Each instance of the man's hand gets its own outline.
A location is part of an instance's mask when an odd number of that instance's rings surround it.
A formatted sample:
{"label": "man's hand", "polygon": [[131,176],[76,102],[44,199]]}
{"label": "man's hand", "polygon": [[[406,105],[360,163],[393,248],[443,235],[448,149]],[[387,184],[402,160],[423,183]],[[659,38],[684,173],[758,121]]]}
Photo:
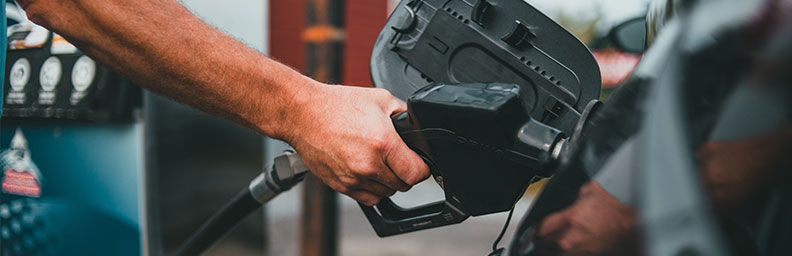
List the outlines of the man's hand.
{"label": "man's hand", "polygon": [[540,224],[534,240],[537,246],[537,255],[639,255],[640,253],[637,213],[635,209],[620,202],[614,198],[595,181],[590,181],[581,188],[579,198],[572,206],[560,212],[550,215]]}
{"label": "man's hand", "polygon": [[392,96],[388,91],[381,89],[364,88],[316,84],[313,89],[303,91],[292,100],[293,111],[286,114],[287,124],[282,138],[296,149],[312,172],[325,183],[335,190],[368,205],[374,205],[383,197],[391,196],[397,191],[406,191],[413,185],[428,177],[428,167],[416,153],[408,148],[395,131],[390,116],[406,110],[405,104]]}

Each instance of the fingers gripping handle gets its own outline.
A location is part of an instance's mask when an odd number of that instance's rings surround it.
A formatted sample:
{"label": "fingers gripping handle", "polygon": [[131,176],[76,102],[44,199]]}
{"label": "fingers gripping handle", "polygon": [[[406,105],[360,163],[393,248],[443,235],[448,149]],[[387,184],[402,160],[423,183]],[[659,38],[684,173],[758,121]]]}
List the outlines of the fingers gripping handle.
{"label": "fingers gripping handle", "polygon": [[[442,226],[460,223],[470,216],[464,213],[446,201],[436,202],[413,208],[407,209],[398,206],[389,198],[384,198],[380,203],[373,207],[360,204],[365,216],[372,225],[378,236],[383,237]],[[267,176],[261,176],[260,181],[251,183],[260,185],[251,185],[251,193],[257,201],[264,203],[283,191],[287,190],[300,181],[308,169],[296,153],[288,152],[276,158],[272,171]]]}
{"label": "fingers gripping handle", "polygon": [[459,223],[470,217],[446,201],[441,201],[407,209],[401,207],[397,205],[389,198],[384,198],[375,206],[368,206],[359,204],[366,217],[371,224],[378,236],[384,237],[416,231]]}
{"label": "fingers gripping handle", "polygon": [[[366,217],[379,237],[384,237],[416,231],[454,224],[460,223],[470,216],[446,201],[439,201],[412,208],[404,208],[397,205],[389,198],[384,198],[375,206],[367,206],[363,204],[359,204]],[[411,119],[407,111],[392,116],[393,122],[395,130],[404,138],[405,132],[409,132],[418,129],[417,123]],[[409,145],[409,139],[405,139],[409,146],[416,146],[414,145]]]}

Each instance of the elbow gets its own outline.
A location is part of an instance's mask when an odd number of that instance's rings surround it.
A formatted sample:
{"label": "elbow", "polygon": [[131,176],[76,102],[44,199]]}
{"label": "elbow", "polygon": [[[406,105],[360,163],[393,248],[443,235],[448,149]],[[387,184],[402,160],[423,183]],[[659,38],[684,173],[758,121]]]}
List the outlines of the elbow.
{"label": "elbow", "polygon": [[60,8],[54,6],[57,1],[37,0],[16,0],[19,4],[25,11],[29,20],[38,25],[42,26],[46,28],[51,29],[51,24],[57,24],[57,22],[53,22],[52,19],[56,18],[57,12]]}

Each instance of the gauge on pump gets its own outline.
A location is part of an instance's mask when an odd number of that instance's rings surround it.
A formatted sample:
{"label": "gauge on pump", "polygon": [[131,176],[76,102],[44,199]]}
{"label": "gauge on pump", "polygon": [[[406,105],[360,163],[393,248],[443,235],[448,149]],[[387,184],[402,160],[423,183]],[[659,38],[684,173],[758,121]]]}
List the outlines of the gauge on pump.
{"label": "gauge on pump", "polygon": [[72,70],[72,82],[73,86],[76,91],[83,92],[87,90],[90,86],[94,79],[96,72],[96,64],[92,59],[87,56],[81,56],[76,62]]}
{"label": "gauge on pump", "polygon": [[28,82],[30,78],[31,66],[29,61],[25,58],[21,58],[14,62],[11,68],[9,78],[9,82],[13,91],[23,91]]}
{"label": "gauge on pump", "polygon": [[41,88],[45,91],[51,92],[55,89],[61,79],[62,71],[62,63],[56,56],[52,56],[46,59],[41,68],[39,79],[40,80]]}

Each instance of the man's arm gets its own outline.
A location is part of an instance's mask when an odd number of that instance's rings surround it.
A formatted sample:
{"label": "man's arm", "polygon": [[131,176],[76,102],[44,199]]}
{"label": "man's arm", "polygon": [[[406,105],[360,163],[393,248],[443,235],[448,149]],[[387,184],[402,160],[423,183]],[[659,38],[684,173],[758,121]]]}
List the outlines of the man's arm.
{"label": "man's arm", "polygon": [[[789,169],[790,161],[787,156],[792,152],[792,126],[787,125],[763,135],[731,141],[707,141],[700,146],[697,151],[702,180],[717,214],[724,215],[741,212],[741,206],[777,186],[787,186],[789,182]],[[595,181],[590,181],[581,188],[577,201],[567,209],[551,215],[543,220],[536,235],[536,240],[539,247],[540,255],[636,255],[640,250],[639,217],[635,208],[621,203],[614,198]]]}
{"label": "man's arm", "polygon": [[534,240],[537,246],[535,255],[641,255],[641,237],[639,227],[639,217],[636,209],[632,207],[621,203],[595,181],[590,181],[581,187],[577,201],[568,208],[548,216],[541,222],[536,231]]}
{"label": "man's arm", "polygon": [[792,152],[792,125],[787,125],[761,135],[742,139],[726,141],[707,141],[697,149],[697,157],[700,163],[701,177],[715,209],[719,214],[730,214],[734,212],[740,213],[740,207],[778,186],[788,186],[790,179],[789,169],[792,165],[789,156]]}
{"label": "man's arm", "polygon": [[206,24],[175,0],[78,0],[70,1],[48,0],[18,0],[32,21],[62,35],[91,57],[148,89],[204,111],[230,120],[268,136],[286,141],[299,152],[312,172],[331,187],[360,201],[369,204],[376,203],[380,197],[392,195],[395,190],[405,191],[412,185],[428,176],[428,169],[421,159],[403,143],[393,129],[389,116],[405,109],[405,105],[383,90],[334,86],[320,83],[304,76],[284,65],[272,60]]}

